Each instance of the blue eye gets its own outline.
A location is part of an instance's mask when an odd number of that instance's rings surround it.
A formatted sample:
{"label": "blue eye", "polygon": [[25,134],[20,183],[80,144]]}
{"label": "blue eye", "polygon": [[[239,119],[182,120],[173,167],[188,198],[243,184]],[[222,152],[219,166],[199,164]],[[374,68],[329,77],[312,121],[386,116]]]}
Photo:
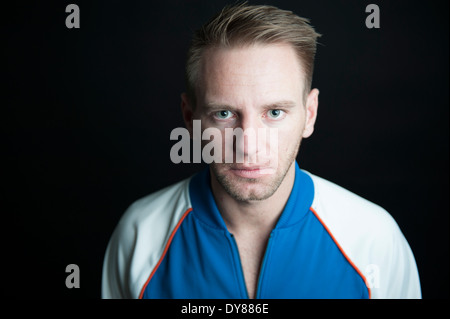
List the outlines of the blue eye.
{"label": "blue eye", "polygon": [[231,112],[227,110],[222,110],[217,112],[216,111],[215,115],[217,118],[222,119],[227,119],[231,117],[232,116],[232,112]]}
{"label": "blue eye", "polygon": [[272,109],[274,110],[269,110],[267,113],[268,117],[269,117],[273,119],[277,119],[281,117],[284,112],[282,110],[276,109]]}

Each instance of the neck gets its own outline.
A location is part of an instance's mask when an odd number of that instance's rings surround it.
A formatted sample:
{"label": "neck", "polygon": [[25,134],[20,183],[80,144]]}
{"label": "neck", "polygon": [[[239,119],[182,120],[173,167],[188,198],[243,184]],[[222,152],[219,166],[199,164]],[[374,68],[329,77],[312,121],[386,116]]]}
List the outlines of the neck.
{"label": "neck", "polygon": [[275,226],[283,210],[290,195],[295,179],[295,162],[293,162],[288,170],[287,174],[278,188],[272,196],[264,200],[239,201],[230,196],[218,182],[216,178],[211,173],[211,184],[212,190],[216,203],[228,229],[232,233],[239,233],[251,231],[255,231],[267,233],[271,231]]}

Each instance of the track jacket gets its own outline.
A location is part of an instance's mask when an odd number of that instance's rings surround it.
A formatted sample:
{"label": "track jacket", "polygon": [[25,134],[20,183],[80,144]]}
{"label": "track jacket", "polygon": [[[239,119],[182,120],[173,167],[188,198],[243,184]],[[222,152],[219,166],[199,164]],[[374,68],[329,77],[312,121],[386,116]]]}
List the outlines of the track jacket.
{"label": "track jacket", "polygon": [[[300,169],[295,162],[296,168],[294,185],[286,205],[275,227],[270,235],[260,270],[256,298],[421,298],[421,293],[417,268],[411,249],[393,218],[382,208],[332,183]],[[214,200],[210,186],[210,173],[208,168],[190,178],[145,197],[132,204],[121,219],[111,238],[106,251],[103,268],[102,298],[176,298],[185,299],[208,298],[248,298],[237,246],[232,234],[228,231]]]}

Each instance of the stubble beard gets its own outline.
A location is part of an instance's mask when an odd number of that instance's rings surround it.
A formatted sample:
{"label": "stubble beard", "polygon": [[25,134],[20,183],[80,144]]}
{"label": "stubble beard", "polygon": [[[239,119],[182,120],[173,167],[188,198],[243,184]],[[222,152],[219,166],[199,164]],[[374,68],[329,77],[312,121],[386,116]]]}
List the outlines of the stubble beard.
{"label": "stubble beard", "polygon": [[[297,157],[302,139],[300,138],[295,148],[294,148],[285,156],[278,160],[278,166],[275,174],[270,178],[263,181],[261,178],[245,178],[233,175],[229,173],[222,173],[228,171],[235,164],[229,164],[223,163],[219,164],[215,163],[211,163],[210,165],[213,177],[233,199],[239,202],[261,201],[269,198],[277,191],[284,180],[291,166]],[[249,185],[252,189],[249,191],[245,191],[245,185]],[[258,185],[262,187],[257,187]]]}

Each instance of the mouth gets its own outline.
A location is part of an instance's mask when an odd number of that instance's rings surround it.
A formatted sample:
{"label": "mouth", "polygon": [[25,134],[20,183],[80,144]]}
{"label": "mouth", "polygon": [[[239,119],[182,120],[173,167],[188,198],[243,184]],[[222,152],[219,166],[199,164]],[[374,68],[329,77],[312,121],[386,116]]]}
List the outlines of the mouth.
{"label": "mouth", "polygon": [[237,167],[233,167],[229,170],[235,175],[245,178],[252,178],[252,179],[261,177],[273,174],[275,171],[275,169],[267,167],[263,167],[255,166],[251,167],[247,166],[235,166]]}

